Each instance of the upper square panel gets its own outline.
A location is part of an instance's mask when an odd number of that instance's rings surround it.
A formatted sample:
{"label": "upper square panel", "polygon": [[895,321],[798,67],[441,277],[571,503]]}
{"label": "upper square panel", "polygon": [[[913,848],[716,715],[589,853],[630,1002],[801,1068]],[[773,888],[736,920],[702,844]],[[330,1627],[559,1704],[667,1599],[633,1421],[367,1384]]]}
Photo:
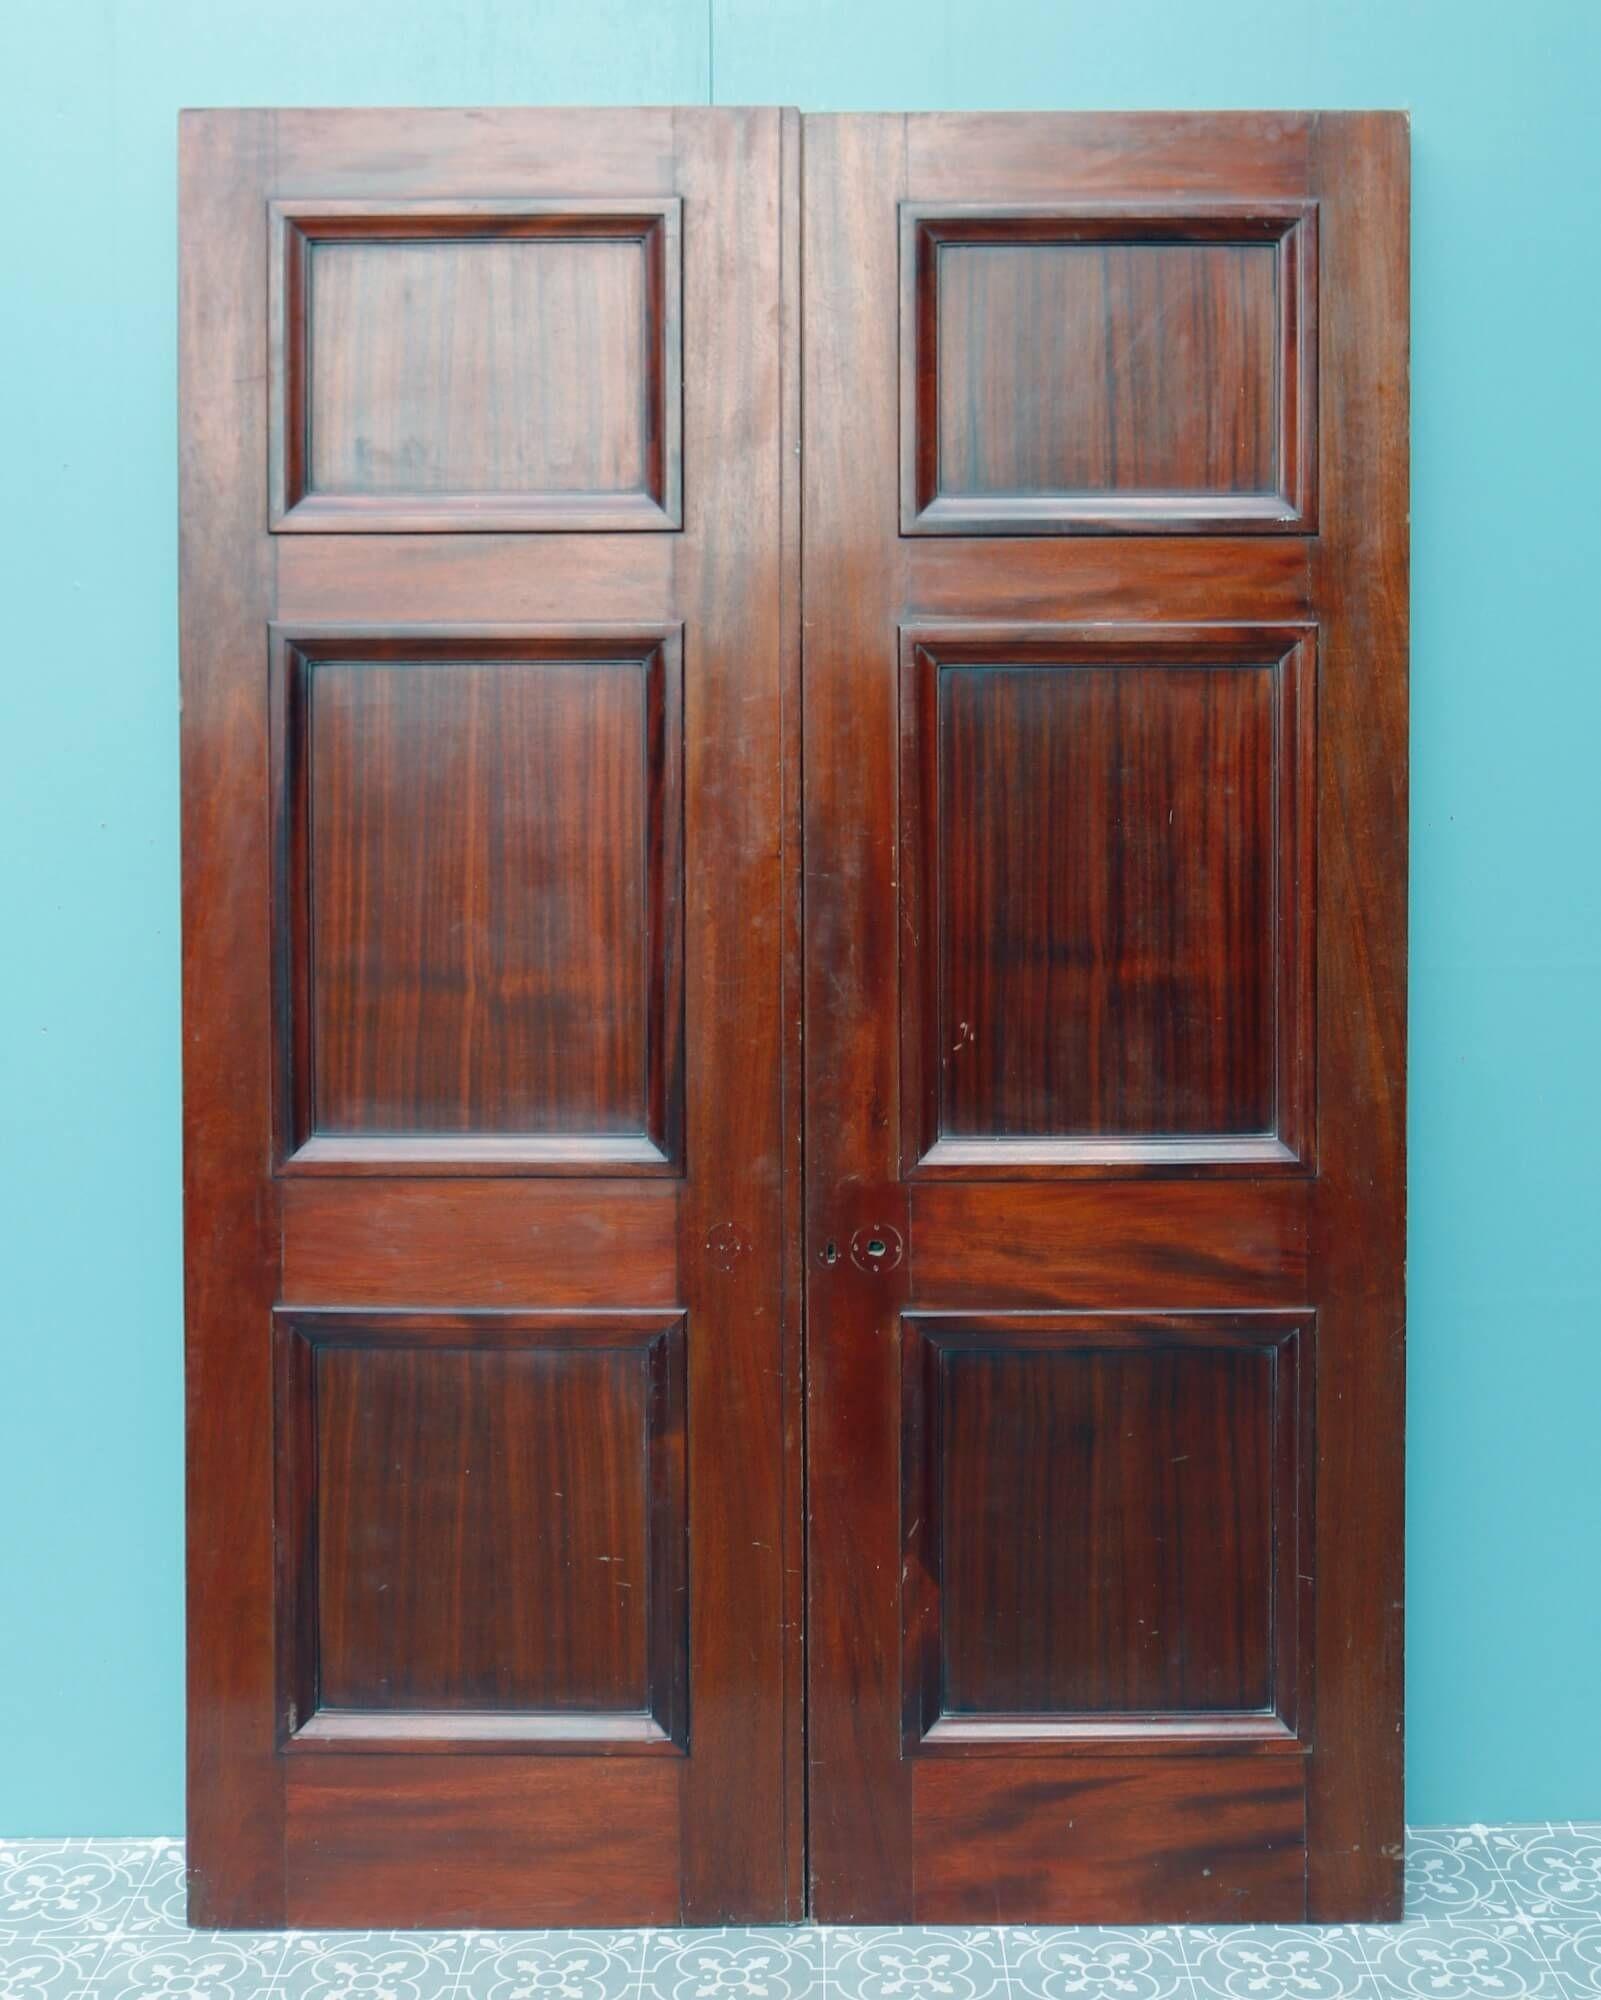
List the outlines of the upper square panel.
{"label": "upper square panel", "polygon": [[633,201],[283,202],[272,204],[272,321],[271,526],[278,532],[396,532],[538,530],[671,530],[682,526],[680,212],[674,197]]}
{"label": "upper square panel", "polygon": [[1212,204],[1189,206],[901,206],[902,532],[917,534],[1309,532],[1316,527],[1316,216],[1313,204]]}

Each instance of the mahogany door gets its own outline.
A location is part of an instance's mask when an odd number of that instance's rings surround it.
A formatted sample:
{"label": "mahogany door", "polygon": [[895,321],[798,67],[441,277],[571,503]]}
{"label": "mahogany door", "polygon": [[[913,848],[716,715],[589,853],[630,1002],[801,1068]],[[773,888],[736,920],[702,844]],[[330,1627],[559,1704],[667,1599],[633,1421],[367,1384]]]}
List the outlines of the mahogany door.
{"label": "mahogany door", "polygon": [[191,1920],[202,1925],[500,1925],[775,1918],[800,1910],[797,1026],[796,781],[796,236],[782,224],[796,185],[799,125],[791,113],[666,111],[200,112],[183,121],[183,606]]}
{"label": "mahogany door", "polygon": [[1400,1914],[1407,446],[1407,125],[1398,115],[809,118],[804,188],[805,983],[807,1148],[810,1875],[816,1917],[873,1921],[1380,1919]]}

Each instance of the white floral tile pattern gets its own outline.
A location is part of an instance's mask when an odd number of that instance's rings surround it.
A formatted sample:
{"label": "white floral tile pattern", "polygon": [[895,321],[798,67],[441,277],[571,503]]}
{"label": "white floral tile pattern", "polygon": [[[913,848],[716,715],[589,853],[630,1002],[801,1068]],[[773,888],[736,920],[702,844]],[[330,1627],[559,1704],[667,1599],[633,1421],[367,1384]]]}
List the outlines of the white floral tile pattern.
{"label": "white floral tile pattern", "polygon": [[818,2000],[824,1985],[822,1932],[808,1926],[794,1930],[746,1929],[653,1932],[645,1935],[639,1993],[666,2000]]}
{"label": "white floral tile pattern", "polygon": [[745,1930],[247,1934],[194,1932],[186,1926],[183,1846],[173,1840],[0,1842],[0,2000],[1601,2000],[1601,1823],[1416,1829],[1407,1838],[1407,1921],[1394,1927],[801,1927]]}
{"label": "white floral tile pattern", "polygon": [[1313,2000],[1374,2000],[1375,1989],[1358,1928],[1350,1927],[1257,1926],[1232,1928],[1185,1929],[1180,1935],[1196,1993],[1213,2000]]}
{"label": "white floral tile pattern", "polygon": [[1391,1932],[1374,1931],[1368,1954],[1380,1995],[1419,1996],[1419,2000],[1481,2000],[1554,2000],[1562,1993],[1559,1981],[1530,1923],[1515,1921],[1481,1923],[1431,1922],[1405,1925]]}
{"label": "white floral tile pattern", "polygon": [[1192,1987],[1180,1934],[1174,1929],[1085,1927],[1070,1929],[1013,1928],[1003,1934],[1008,1981],[1014,2000],[1118,2000],[1188,2000]]}
{"label": "white floral tile pattern", "polygon": [[0,1842],[0,1934],[12,1931],[34,1935],[105,1935],[117,1926],[146,1879],[153,1862],[155,1843],[131,1841]]}
{"label": "white floral tile pattern", "polygon": [[1003,2000],[1007,1992],[1003,1933],[988,1928],[861,1928],[830,1929],[826,1933],[829,1988],[858,2000]]}
{"label": "white floral tile pattern", "polygon": [[1532,1828],[1503,1827],[1487,1830],[1487,1845],[1518,1909],[1537,1916],[1601,1919],[1601,1826],[1584,1829],[1547,1826]]}
{"label": "white floral tile pattern", "polygon": [[1414,1829],[1408,1835],[1406,1862],[1406,1910],[1408,1917],[1455,1918],[1513,1915],[1510,1893],[1491,1853],[1485,1827]]}

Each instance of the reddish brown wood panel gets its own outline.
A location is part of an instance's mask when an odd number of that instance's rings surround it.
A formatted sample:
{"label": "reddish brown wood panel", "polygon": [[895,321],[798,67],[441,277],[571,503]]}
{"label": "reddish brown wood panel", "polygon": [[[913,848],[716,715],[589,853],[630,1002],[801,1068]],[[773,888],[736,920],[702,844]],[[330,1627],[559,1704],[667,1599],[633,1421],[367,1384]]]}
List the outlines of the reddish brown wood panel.
{"label": "reddish brown wood panel", "polygon": [[1181,203],[1174,205],[901,206],[903,529],[916,533],[1014,533],[1119,528],[1139,531],[1300,530],[1315,525],[1316,213],[1311,204]]}
{"label": "reddish brown wood panel", "polygon": [[681,649],[678,631],[401,631],[279,632],[274,658],[281,751],[275,789],[283,821],[282,910],[285,1151],[295,1169],[592,1171],[673,1165],[681,1135]]}
{"label": "reddish brown wood panel", "polygon": [[[817,1916],[842,1921],[1378,1918],[1398,1911],[1405,709],[1405,121],[1390,114],[819,117],[806,126],[806,832],[812,1884]],[[969,1328],[946,1350],[928,1329],[955,1312]],[[1107,1346],[1092,1313],[1132,1330]]]}
{"label": "reddish brown wood panel", "polygon": [[1310,828],[1315,699],[1310,629],[1155,625],[1087,628],[912,626],[903,631],[902,855],[909,938],[905,962],[907,1159],[925,1171],[1043,1170],[1145,1163],[1240,1170],[1301,1165],[1310,1143],[1314,898]]}
{"label": "reddish brown wood panel", "polygon": [[914,1908],[919,1918],[937,1922],[1022,1922],[1042,1908],[1058,1912],[1064,1922],[1141,1923],[1159,1909],[1172,1921],[1233,1924],[1280,1921],[1299,1908],[1306,1862],[1304,1772],[1298,1759],[1224,1756],[1191,1759],[1079,1761],[1060,1771],[1037,1762],[983,1764],[923,1759],[915,1770],[917,1874]]}
{"label": "reddish brown wood panel", "polygon": [[278,530],[631,529],[681,527],[681,216],[677,200],[277,202],[272,205],[273,523]]}
{"label": "reddish brown wood panel", "polygon": [[505,1928],[610,1922],[623,1892],[647,1924],[668,1924],[680,1906],[681,1847],[678,1766],[663,1760],[592,1759],[575,1785],[572,1763],[521,1757],[390,1757],[371,1755],[294,1758],[287,1780],[286,1897],[301,1926],[334,1928],[411,1927],[419,1910],[435,1912],[437,1925]]}
{"label": "reddish brown wood panel", "polygon": [[184,121],[184,648],[192,1901],[197,1924],[648,1923],[776,1918],[799,1909],[796,1266],[782,1234],[795,1205],[794,843],[780,834],[796,795],[797,548],[792,490],[795,123],[776,111],[197,113]]}
{"label": "reddish brown wood panel", "polygon": [[912,1316],[903,1323],[903,1445],[908,1570],[905,1583],[910,1749],[1015,1746],[1028,1738],[1100,1745],[1119,1722],[1129,1738],[1206,1743],[1213,1722],[1286,1746],[1296,1733],[1297,1548],[1310,1548],[1309,1492],[1302,1491],[1310,1450],[1300,1351],[1303,1329],[1282,1316]]}
{"label": "reddish brown wood panel", "polygon": [[1063,1204],[1046,1184],[944,1182],[916,1185],[911,1198],[912,1251],[922,1300],[931,1306],[1050,1306],[1067,1299],[1083,1307],[1116,1307],[1144,1297],[1176,1306],[1264,1305],[1307,1297],[1310,1278],[1311,1188],[1304,1182],[1080,1183],[1072,1204]]}
{"label": "reddish brown wood panel", "polygon": [[287,1636],[296,1679],[288,1735],[347,1745],[375,1734],[394,1749],[456,1737],[474,1742],[681,1743],[685,1732],[684,1649],[686,1599],[682,1320],[659,1315],[474,1313],[450,1317],[350,1312],[280,1315],[281,1512],[306,1538],[286,1550],[284,1572],[299,1628]]}

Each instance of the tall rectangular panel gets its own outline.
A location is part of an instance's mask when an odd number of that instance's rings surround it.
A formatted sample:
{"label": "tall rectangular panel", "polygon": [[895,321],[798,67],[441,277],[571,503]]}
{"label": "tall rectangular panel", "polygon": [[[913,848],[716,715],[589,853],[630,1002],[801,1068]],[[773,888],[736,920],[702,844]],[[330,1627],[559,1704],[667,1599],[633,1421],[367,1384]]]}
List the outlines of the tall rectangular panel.
{"label": "tall rectangular panel", "polygon": [[681,718],[679,633],[581,629],[279,631],[276,636],[283,1146],[290,1171],[672,1171],[681,1137]]}
{"label": "tall rectangular panel", "polygon": [[908,625],[902,632],[903,1121],[906,1168],[920,1175],[1306,1171],[1313,1152],[1315,636],[1309,626]]}

